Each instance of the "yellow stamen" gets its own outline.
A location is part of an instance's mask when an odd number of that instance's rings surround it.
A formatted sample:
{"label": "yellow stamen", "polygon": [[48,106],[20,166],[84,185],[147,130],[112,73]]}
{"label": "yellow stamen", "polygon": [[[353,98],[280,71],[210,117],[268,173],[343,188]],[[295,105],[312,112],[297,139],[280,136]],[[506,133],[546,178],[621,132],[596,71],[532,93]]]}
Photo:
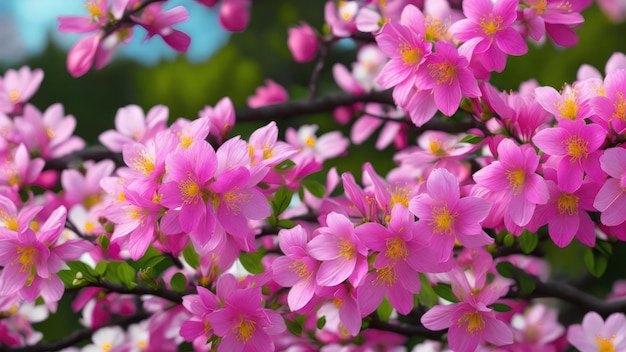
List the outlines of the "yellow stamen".
{"label": "yellow stamen", "polygon": [[346,261],[350,260],[354,257],[356,249],[353,243],[352,243],[345,239],[341,239],[337,245],[339,250],[339,256],[344,256]]}
{"label": "yellow stamen", "polygon": [[480,313],[478,312],[471,313],[466,313],[459,319],[457,323],[459,327],[466,325],[466,332],[473,336],[481,333],[485,327],[485,322]]}
{"label": "yellow stamen", "polygon": [[408,257],[408,252],[405,241],[397,237],[387,239],[385,244],[386,246],[385,256],[394,260],[399,260],[397,259],[406,260]]}
{"label": "yellow stamen", "polygon": [[563,118],[567,118],[573,120],[575,120],[577,115],[578,108],[579,108],[574,99],[565,99],[564,101],[556,103],[556,106],[560,113]]}
{"label": "yellow stamen", "polygon": [[586,158],[588,149],[587,150],[588,145],[588,141],[578,136],[570,136],[564,142],[567,146],[568,154],[575,160],[581,158]]}
{"label": "yellow stamen", "polygon": [[235,334],[236,339],[244,344],[248,342],[251,338],[253,334],[256,329],[256,321],[248,320],[241,318],[240,323],[235,326],[232,330]]}
{"label": "yellow stamen", "polygon": [[374,285],[377,286],[383,285],[388,287],[392,287],[398,280],[398,277],[395,268],[392,266],[385,266],[380,269],[376,269],[376,278],[373,282]]}
{"label": "yellow stamen", "polygon": [[518,195],[522,192],[523,186],[525,179],[525,175],[524,170],[520,169],[513,171],[506,171],[506,176],[510,186],[513,189],[514,195]]}
{"label": "yellow stamen", "polygon": [[187,179],[180,182],[179,187],[184,204],[197,204],[198,200],[198,195],[200,191],[200,187],[195,181],[191,179],[191,175],[188,175]]}
{"label": "yellow stamen", "polygon": [[435,79],[438,85],[446,84],[451,85],[454,81],[456,77],[457,73],[457,67],[453,65],[446,61],[438,64],[428,64],[427,67],[429,71],[430,76]]}
{"label": "yellow stamen", "polygon": [[559,214],[563,214],[566,212],[570,215],[578,214],[578,209],[579,199],[576,195],[567,193],[562,193],[559,197],[557,202],[558,206],[558,210]]}
{"label": "yellow stamen", "polygon": [[306,280],[308,280],[312,277],[312,273],[308,271],[306,264],[302,259],[298,259],[289,265],[288,267],[301,278],[302,278],[306,277]]}
{"label": "yellow stamen", "polygon": [[18,101],[20,97],[20,96],[19,92],[15,90],[11,90],[8,95],[10,101],[14,103]]}
{"label": "yellow stamen", "polygon": [[431,212],[433,220],[429,225],[434,226],[433,232],[438,234],[453,235],[453,230],[454,218],[458,217],[458,213],[451,214],[449,209],[445,203],[441,207],[437,207],[433,206]]}
{"label": "yellow stamen", "polygon": [[415,48],[411,46],[407,43],[401,43],[398,49],[405,65],[413,65],[417,64],[421,61],[423,57],[423,51],[419,48]]}
{"label": "yellow stamen", "polygon": [[482,16],[480,21],[480,25],[482,28],[485,35],[493,35],[497,32],[501,30],[500,26],[502,25],[503,19],[501,16],[496,16],[490,13],[490,14]]}
{"label": "yellow stamen", "polygon": [[616,337],[614,334],[611,338],[612,339],[607,339],[600,336],[596,337],[595,341],[599,348],[598,347],[598,352],[615,352],[615,347],[613,344],[613,342]]}
{"label": "yellow stamen", "polygon": [[614,107],[614,112],[612,115],[613,118],[620,118],[618,119],[626,120],[626,101],[624,100],[624,96],[622,92],[618,92],[617,94],[617,98],[613,105]]}
{"label": "yellow stamen", "polygon": [[315,145],[316,141],[315,137],[311,136],[308,136],[305,141],[305,145],[309,147],[313,147]]}

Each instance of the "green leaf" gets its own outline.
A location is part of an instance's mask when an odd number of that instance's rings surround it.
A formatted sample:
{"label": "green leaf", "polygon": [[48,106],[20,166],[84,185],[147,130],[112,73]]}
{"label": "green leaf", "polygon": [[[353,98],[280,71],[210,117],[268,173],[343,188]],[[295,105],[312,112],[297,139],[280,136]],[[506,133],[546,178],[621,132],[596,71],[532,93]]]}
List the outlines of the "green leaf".
{"label": "green leaf", "polygon": [[376,311],[378,316],[381,321],[387,322],[389,319],[393,311],[393,308],[386,296],[378,307]]}
{"label": "green leaf", "polygon": [[70,270],[60,270],[57,274],[64,284],[66,288],[74,288],[78,286],[74,284],[75,277],[75,273],[74,273]]}
{"label": "green leaf", "polygon": [[590,248],[585,252],[584,261],[588,270],[593,276],[598,278],[602,276],[607,268],[608,261],[606,256]]}
{"label": "green leaf", "polygon": [[193,268],[196,269],[200,266],[199,257],[198,253],[195,250],[192,244],[190,242],[184,249],[182,252],[184,260]]}
{"label": "green leaf", "polygon": [[293,191],[289,190],[284,186],[278,188],[275,194],[274,199],[271,203],[272,210],[272,214],[277,217],[288,208],[294,193]]}
{"label": "green leaf", "polygon": [[320,183],[316,181],[308,179],[304,179],[303,181],[302,179],[302,185],[314,196],[318,198],[323,198],[325,193],[325,187]]}
{"label": "green leaf", "polygon": [[515,277],[518,283],[521,293],[525,294],[529,294],[533,292],[535,290],[536,286],[536,285],[532,278],[528,274],[524,273],[521,273]]}
{"label": "green leaf", "polygon": [[261,261],[266,251],[262,246],[259,251],[246,253],[242,253],[239,258],[241,263],[246,270],[252,274],[260,274],[264,272],[264,268]]}
{"label": "green leaf", "polygon": [[108,264],[107,270],[105,274],[105,278],[112,282],[124,284],[128,289],[132,289],[136,285],[134,281],[135,281],[136,274],[135,270],[127,262],[121,261],[113,261]]}
{"label": "green leaf", "polygon": [[184,291],[186,288],[187,284],[187,280],[184,274],[183,274],[179,272],[173,275],[170,281],[170,284],[173,290],[180,293]]}
{"label": "green leaf", "polygon": [[470,134],[467,135],[458,142],[460,143],[464,143],[477,144],[483,141],[484,139],[484,137],[476,135]]}
{"label": "green leaf", "polygon": [[535,233],[530,232],[526,230],[524,230],[522,234],[518,239],[520,246],[520,247],[525,254],[529,254],[534,251],[538,243],[538,235]]}
{"label": "green leaf", "polygon": [[424,274],[420,273],[421,290],[417,296],[418,300],[420,304],[427,307],[431,307],[437,304],[438,298],[437,294],[436,294],[428,280],[428,279]]}
{"label": "green leaf", "polygon": [[285,324],[289,332],[296,336],[301,336],[303,328],[301,323],[299,323],[295,321],[285,320]]}
{"label": "green leaf", "polygon": [[97,277],[95,271],[88,265],[80,261],[73,261],[65,263],[70,269],[74,277],[79,273],[86,282],[95,282]]}
{"label": "green leaf", "polygon": [[512,308],[508,305],[500,303],[495,303],[489,306],[497,312],[507,312],[512,310]]}
{"label": "green leaf", "polygon": [[281,219],[280,221],[279,219],[276,225],[278,227],[289,229],[295,227],[295,223],[291,220],[285,219]]}
{"label": "green leaf", "polygon": [[435,293],[440,297],[450,302],[454,303],[458,303],[459,299],[455,296],[451,289],[451,286],[448,284],[440,283],[432,287]]}
{"label": "green leaf", "polygon": [[600,240],[599,239],[596,243],[595,249],[602,254],[607,257],[608,257],[613,254],[611,253],[613,252],[612,245],[608,242]]}
{"label": "green leaf", "polygon": [[95,271],[96,275],[97,275],[100,277],[104,276],[105,273],[107,269],[108,263],[106,262],[99,262],[96,264]]}
{"label": "green leaf", "polygon": [[326,316],[323,316],[317,319],[316,326],[318,330],[322,330],[326,323]]}
{"label": "green leaf", "polygon": [[502,276],[506,278],[513,278],[513,272],[515,268],[513,264],[509,262],[505,261],[504,261],[497,264],[496,267],[497,272]]}
{"label": "green leaf", "polygon": [[273,169],[280,171],[286,171],[296,166],[295,162],[289,159],[287,159],[273,167]]}
{"label": "green leaf", "polygon": [[109,248],[110,242],[110,240],[108,236],[104,234],[103,234],[99,236],[98,241],[100,247],[105,251]]}

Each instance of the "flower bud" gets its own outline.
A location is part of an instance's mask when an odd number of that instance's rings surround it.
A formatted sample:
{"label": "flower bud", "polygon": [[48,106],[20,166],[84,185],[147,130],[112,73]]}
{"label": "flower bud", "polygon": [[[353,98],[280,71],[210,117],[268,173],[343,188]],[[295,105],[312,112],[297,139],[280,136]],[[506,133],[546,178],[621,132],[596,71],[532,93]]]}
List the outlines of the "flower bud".
{"label": "flower bud", "polygon": [[250,0],[225,0],[221,6],[219,11],[219,15],[218,19],[221,26],[225,29],[232,32],[237,32],[245,30],[250,20]]}
{"label": "flower bud", "polygon": [[72,76],[77,77],[81,76],[87,72],[92,66],[100,41],[100,36],[98,32],[96,34],[85,37],[79,40],[70,50],[67,57],[67,66],[68,70]]}
{"label": "flower bud", "polygon": [[297,62],[307,62],[313,59],[316,55],[318,44],[318,40],[314,31],[307,23],[301,22],[300,27],[289,28],[289,34],[287,43],[292,55]]}

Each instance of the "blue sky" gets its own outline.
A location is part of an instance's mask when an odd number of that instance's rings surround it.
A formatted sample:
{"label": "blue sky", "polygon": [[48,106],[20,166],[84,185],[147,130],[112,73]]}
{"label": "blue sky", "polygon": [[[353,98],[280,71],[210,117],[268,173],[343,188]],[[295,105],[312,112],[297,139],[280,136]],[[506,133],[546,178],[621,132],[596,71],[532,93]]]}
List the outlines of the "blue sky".
{"label": "blue sky", "polygon": [[[68,33],[61,33],[56,30],[58,24],[57,17],[65,15],[88,15],[84,5],[86,0],[0,0],[0,43],[0,61],[9,64],[18,62],[29,55],[36,55],[44,49],[47,41],[51,38],[59,45],[67,50],[77,41],[80,35]],[[217,21],[217,10],[209,9],[195,2],[187,0],[170,0],[165,8],[170,8],[184,3],[190,14],[189,20],[174,27],[188,33],[193,40],[187,55],[189,60],[193,62],[201,62],[207,59],[228,40],[229,34],[222,30]],[[153,65],[163,60],[171,60],[179,54],[166,46],[160,37],[154,37],[150,40],[144,42],[145,30],[136,25],[133,39],[130,45],[121,47],[116,55],[133,58],[148,65]]]}

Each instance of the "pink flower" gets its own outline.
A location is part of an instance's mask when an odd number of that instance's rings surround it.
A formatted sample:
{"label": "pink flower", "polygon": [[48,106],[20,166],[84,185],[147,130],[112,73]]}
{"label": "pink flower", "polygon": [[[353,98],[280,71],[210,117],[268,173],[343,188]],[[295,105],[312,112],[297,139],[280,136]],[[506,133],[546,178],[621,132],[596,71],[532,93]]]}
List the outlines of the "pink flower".
{"label": "pink flower", "polygon": [[403,205],[395,205],[392,210],[387,229],[378,223],[368,222],[357,227],[355,231],[365,245],[378,253],[373,264],[374,270],[367,275],[362,285],[357,288],[357,296],[362,315],[368,315],[376,310],[386,295],[391,305],[401,314],[408,314],[414,307],[413,295],[420,291],[421,285],[418,272],[438,272],[448,270],[449,266],[440,264],[436,254],[427,247],[427,242],[421,240],[419,235],[415,230],[413,216]]}
{"label": "pink flower", "polygon": [[255,92],[255,95],[248,97],[247,102],[248,106],[252,108],[257,108],[268,105],[281,103],[288,100],[288,96],[286,90],[280,85],[269,79],[265,79],[265,86],[258,86]]}
{"label": "pink flower", "polygon": [[207,316],[218,308],[220,304],[219,299],[209,290],[201,286],[196,286],[197,294],[193,295],[187,295],[183,297],[183,305],[193,316],[181,324],[180,329],[180,335],[187,341],[201,340],[203,346],[213,334],[213,330],[207,317]]}
{"label": "pink flower", "polygon": [[28,101],[37,90],[43,79],[44,75],[43,71],[39,69],[31,70],[28,66],[23,66],[18,71],[11,69],[7,70],[4,76],[0,81],[0,112],[11,114],[20,112],[24,103]]}
{"label": "pink flower", "polygon": [[255,351],[274,351],[274,344],[270,336],[277,335],[283,332],[285,328],[283,317],[275,311],[262,307],[261,287],[241,289],[230,287],[220,294],[220,286],[218,281],[218,295],[223,301],[223,306],[206,316],[216,336],[223,337],[217,350],[221,352],[240,351],[248,352]]}
{"label": "pink flower", "polygon": [[573,121],[567,119],[559,120],[558,127],[544,129],[538,132],[532,139],[534,144],[558,163],[557,170],[557,178],[559,186],[562,190],[572,193],[578,189],[582,183],[585,172],[590,173],[598,169],[600,153],[599,148],[604,143],[606,136],[606,131],[600,126],[596,124],[587,124],[581,119]]}
{"label": "pink flower", "polygon": [[20,144],[12,153],[12,154],[0,167],[0,184],[7,185],[16,190],[18,190],[25,186],[32,185],[38,178],[45,164],[44,160],[40,158],[31,159],[29,153],[29,152],[24,144]]}
{"label": "pink flower", "polygon": [[206,195],[208,188],[217,168],[217,158],[211,145],[204,141],[199,141],[188,148],[179,150],[175,153],[169,155],[166,160],[170,181],[163,184],[159,190],[162,195],[161,204],[171,209],[180,208],[178,215],[181,229],[197,238],[199,243],[204,244],[208,241],[215,228],[215,216],[211,201]]}
{"label": "pink flower", "polygon": [[53,304],[61,298],[63,291],[63,284],[56,274],[63,266],[64,261],[75,260],[94,247],[91,243],[83,240],[69,240],[58,245],[59,237],[64,228],[66,216],[66,209],[61,207],[51,214],[41,227],[37,233],[29,227],[19,230],[16,234],[1,228],[3,239],[0,243],[0,265],[4,266],[0,278],[0,296],[10,295],[19,292],[22,297],[29,302],[33,302],[40,295],[48,304]]}
{"label": "pink flower", "polygon": [[375,38],[381,50],[391,59],[382,70],[379,76],[378,81],[382,88],[390,88],[406,81],[413,75],[431,52],[432,44],[424,39],[423,28],[418,27],[419,20],[419,16],[424,17],[416,7],[410,5],[404,8],[402,19],[399,23],[392,21],[387,22],[383,27],[381,31]]}
{"label": "pink flower", "polygon": [[108,130],[100,134],[99,141],[110,150],[114,152],[122,152],[124,144],[134,142],[145,143],[159,132],[166,129],[166,123],[168,118],[169,110],[165,105],[157,105],[151,108],[145,116],[143,110],[138,105],[129,105],[125,107],[119,108],[115,116],[115,130]]}
{"label": "pink flower", "polygon": [[160,35],[168,45],[175,50],[181,52],[186,52],[189,46],[191,39],[186,33],[172,28],[173,25],[187,20],[189,15],[185,7],[179,6],[162,12],[162,3],[154,3],[147,6],[142,12],[140,17],[131,16],[134,21],[143,27],[148,31],[145,39],[148,39],[155,35]]}
{"label": "pink flower", "polygon": [[614,131],[618,134],[622,134],[626,129],[626,70],[622,69],[618,69],[607,73],[603,84],[604,91],[604,95],[597,95],[590,99],[593,112],[597,115],[597,122],[601,123],[607,131]]}
{"label": "pink flower", "polygon": [[233,104],[229,97],[224,97],[216,104],[214,108],[208,105],[198,114],[199,118],[208,117],[211,124],[209,131],[210,136],[217,139],[218,144],[220,144],[227,138],[235,124],[235,113]]}
{"label": "pink flower", "polygon": [[602,170],[606,172],[609,176],[599,191],[594,201],[593,205],[601,214],[600,220],[604,225],[611,226],[616,226],[622,224],[626,219],[626,212],[623,211],[626,203],[626,149],[620,148],[611,148],[604,151],[604,153],[600,158],[600,163]]}
{"label": "pink flower", "polygon": [[67,67],[70,74],[75,77],[81,76],[88,72],[92,65],[99,47],[100,45],[101,37],[100,33],[96,33],[82,38],[69,50],[67,58]]}
{"label": "pink flower", "polygon": [[565,118],[573,120],[578,119],[584,119],[590,117],[592,114],[589,102],[590,97],[584,94],[580,89],[567,85],[563,88],[561,93],[557,92],[554,88],[548,86],[535,88],[535,96],[537,100],[545,110],[558,118]]}
{"label": "pink flower", "polygon": [[251,0],[224,0],[220,8],[218,20],[221,26],[225,29],[232,32],[237,32],[244,31],[246,28],[250,19],[250,12]]}
{"label": "pink flower", "polygon": [[429,247],[438,252],[438,261],[445,262],[452,256],[452,249],[456,239],[465,246],[472,248],[481,246],[494,242],[483,230],[480,225],[481,221],[485,219],[489,212],[490,208],[489,202],[477,197],[472,196],[460,198],[458,179],[445,169],[435,169],[428,178],[426,186],[426,192],[412,199],[409,204],[409,210],[419,218],[416,231],[424,236],[424,240],[429,242]]}
{"label": "pink flower", "polygon": [[567,341],[582,352],[611,351],[621,351],[626,349],[626,318],[623,313],[613,313],[604,321],[598,313],[591,311],[586,314],[581,324],[572,325],[568,328],[567,337]]}
{"label": "pink flower", "polygon": [[306,22],[301,22],[300,26],[289,29],[288,44],[289,49],[296,62],[307,62],[312,60],[317,53],[318,41],[316,34],[313,29]]}
{"label": "pink flower", "polygon": [[548,351],[548,347],[551,343],[555,343],[566,331],[564,327],[557,320],[558,312],[555,308],[551,308],[540,303],[537,303],[528,308],[521,314],[515,314],[511,320],[511,325],[514,329],[515,339],[515,345],[521,347],[520,351],[525,350],[529,351],[534,350]]}
{"label": "pink flower", "polygon": [[417,72],[416,87],[420,89],[433,89],[435,102],[440,111],[448,116],[452,116],[457,110],[461,101],[462,96],[473,98],[477,97],[481,95],[477,82],[468,67],[468,61],[465,57],[460,55],[452,44],[444,41],[438,41],[435,46],[435,51],[425,59],[424,63],[420,66]]}
{"label": "pink flower", "polygon": [[340,131],[330,132],[318,137],[315,134],[318,129],[318,125],[304,125],[299,128],[297,132],[292,128],[288,128],[286,132],[286,141],[293,146],[300,149],[300,155],[304,158],[311,158],[320,163],[326,160],[340,155],[345,152],[349,144],[349,140],[342,136]]}
{"label": "pink flower", "polygon": [[[477,184],[495,192],[504,191],[508,204],[508,212],[504,212],[513,223],[519,226],[525,226],[531,219],[537,204],[546,204],[549,196],[547,187],[544,180],[535,171],[539,163],[539,157],[531,146],[526,144],[521,147],[517,146],[511,139],[504,139],[497,147],[498,160],[488,165],[475,173],[474,178]],[[508,217],[505,216],[505,223]]]}
{"label": "pink flower", "polygon": [[278,242],[282,251],[285,255],[275,259],[272,264],[272,269],[275,281],[279,284],[285,287],[291,287],[288,296],[288,303],[289,307],[292,311],[296,311],[307,305],[313,297],[317,288],[317,284],[315,279],[319,266],[319,262],[310,255],[307,250],[308,233],[299,225],[289,230],[284,229],[279,232],[278,237]]}
{"label": "pink flower", "polygon": [[326,217],[327,226],[319,228],[315,237],[308,243],[306,248],[310,256],[322,262],[317,273],[316,278],[318,285],[325,286],[334,286],[339,284],[348,278],[353,286],[358,286],[365,275],[368,267],[367,262],[367,249],[363,244],[355,232],[354,226],[346,216],[333,212]]}
{"label": "pink flower", "polygon": [[79,137],[73,135],[76,124],[76,119],[71,115],[65,115],[63,107],[59,102],[50,106],[43,114],[36,108],[29,104],[24,109],[23,116],[15,118],[15,122],[16,130],[31,153],[40,155],[45,159],[50,159],[64,156],[81,149],[85,147],[85,142]]}
{"label": "pink flower", "polygon": [[594,207],[592,203],[598,192],[600,184],[593,182],[584,182],[578,189],[573,192],[567,192],[550,179],[546,181],[550,195],[548,203],[544,205],[538,205],[535,214],[528,227],[533,229],[537,229],[546,223],[548,224],[548,232],[552,240],[557,246],[562,248],[567,246],[575,236],[582,243],[593,248],[596,240],[595,227],[588,213],[597,211]]}
{"label": "pink flower", "polygon": [[463,2],[463,12],[467,18],[456,22],[448,29],[456,39],[464,42],[458,50],[470,58],[477,54],[482,54],[481,62],[486,70],[500,72],[504,69],[506,62],[506,54],[519,56],[525,54],[528,49],[523,38],[512,26],[516,19],[517,14],[518,0],[499,0],[493,3],[489,0],[472,0]]}
{"label": "pink flower", "polygon": [[479,343],[489,343],[497,346],[501,346],[513,343],[513,333],[507,325],[496,317],[496,312],[488,306],[496,301],[508,291],[508,286],[495,282],[490,285],[485,285],[485,271],[478,274],[475,285],[470,285],[467,277],[460,267],[450,270],[453,292],[462,302],[446,305],[437,305],[433,307],[422,316],[421,321],[424,326],[432,330],[440,330],[448,328],[448,338],[451,349],[457,352],[474,352]]}
{"label": "pink flower", "polygon": [[356,1],[339,1],[337,8],[334,1],[335,0],[330,0],[326,2],[324,9],[324,17],[326,22],[330,28],[333,35],[337,37],[347,37],[357,32],[356,24],[355,22],[359,7],[359,3]]}
{"label": "pink flower", "polygon": [[561,46],[573,46],[577,44],[578,40],[573,28],[577,27],[583,23],[584,19],[580,12],[590,5],[591,1],[585,0],[578,0],[569,2],[569,6],[565,8],[561,0],[531,0],[529,1],[520,1],[522,9],[520,19],[523,25],[523,32],[536,41],[540,41],[544,38],[546,33],[553,39],[555,43]]}

